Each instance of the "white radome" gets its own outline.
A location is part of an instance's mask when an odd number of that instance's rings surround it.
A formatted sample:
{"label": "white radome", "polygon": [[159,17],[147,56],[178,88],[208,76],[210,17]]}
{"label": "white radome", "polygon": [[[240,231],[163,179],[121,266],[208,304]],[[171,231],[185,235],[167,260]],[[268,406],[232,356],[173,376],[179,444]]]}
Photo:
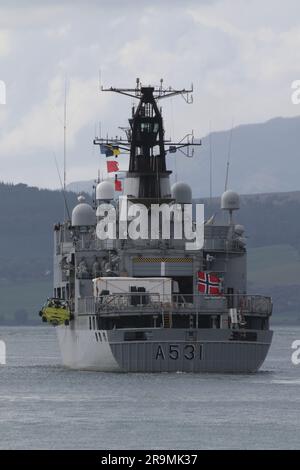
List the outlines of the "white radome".
{"label": "white radome", "polygon": [[221,199],[221,209],[230,211],[237,210],[240,208],[240,199],[238,193],[235,192],[230,190],[227,190],[222,194]]}
{"label": "white radome", "polygon": [[173,199],[175,199],[176,203],[181,204],[188,204],[192,203],[192,191],[189,185],[183,182],[178,182],[174,184],[173,184],[171,188],[171,195]]}
{"label": "white radome", "polygon": [[110,181],[102,181],[97,185],[96,190],[96,200],[112,200],[114,197],[114,184]]}
{"label": "white radome", "polygon": [[72,226],[91,226],[96,225],[96,216],[95,212],[92,207],[88,204],[84,202],[85,200],[84,196],[79,196],[78,199],[79,204],[75,206],[72,212]]}

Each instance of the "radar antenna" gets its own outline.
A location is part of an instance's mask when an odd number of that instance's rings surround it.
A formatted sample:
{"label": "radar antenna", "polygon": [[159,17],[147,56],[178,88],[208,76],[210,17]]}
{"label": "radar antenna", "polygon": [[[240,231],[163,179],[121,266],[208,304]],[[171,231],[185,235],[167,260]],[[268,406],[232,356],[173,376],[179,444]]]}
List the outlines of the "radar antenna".
{"label": "radar antenna", "polygon": [[[171,87],[163,88],[163,79],[160,79],[160,85],[155,87],[148,86],[146,87],[142,86],[140,79],[136,77],[136,84],[135,88],[118,88],[114,87],[104,88],[100,81],[100,89],[104,92],[113,92],[134,98],[142,101],[147,90],[148,96],[150,89],[152,105],[157,108],[157,113],[157,115],[161,115],[161,109],[158,109],[156,101],[161,99],[179,95],[189,104],[193,103],[193,97],[191,93],[193,92],[193,83],[189,89],[174,89]],[[193,130],[191,133],[187,134],[178,142],[172,142],[163,138],[162,139],[164,144],[168,145],[168,149],[165,150],[165,153],[174,153],[178,150],[187,157],[193,157],[194,153],[194,149],[193,147],[202,145],[201,140],[195,143]],[[126,133],[126,138],[120,138],[116,137],[103,139],[101,136],[94,139],[94,144],[98,145],[105,144],[117,146],[126,153],[130,152],[130,148],[132,141],[132,126],[128,127],[118,127]],[[134,106],[132,112],[132,118],[134,118],[136,110]],[[186,151],[182,150],[187,147]]]}
{"label": "radar antenna", "polygon": [[[193,83],[189,89],[174,89],[170,86],[165,88],[163,85],[163,79],[160,79],[160,86],[151,87],[153,90],[153,96],[155,100],[159,100],[164,98],[168,98],[177,95],[181,95],[186,102],[186,103],[191,104],[193,103]],[[107,92],[113,92],[125,95],[137,99],[141,99],[143,93],[142,91],[143,87],[139,78],[137,78],[135,88],[118,88],[114,87],[104,88],[102,84],[100,87],[101,91]]]}

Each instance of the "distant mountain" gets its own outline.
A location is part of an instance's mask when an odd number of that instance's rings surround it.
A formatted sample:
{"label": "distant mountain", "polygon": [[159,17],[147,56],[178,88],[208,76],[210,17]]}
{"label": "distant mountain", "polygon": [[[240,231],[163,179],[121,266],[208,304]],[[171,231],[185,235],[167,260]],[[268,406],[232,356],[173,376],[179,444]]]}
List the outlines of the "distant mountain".
{"label": "distant mountain", "polygon": [[[25,323],[38,322],[37,313],[47,297],[52,294],[53,238],[53,225],[64,218],[64,199],[61,191],[54,191],[29,187],[25,184],[8,184],[0,183],[0,312],[0,323],[14,322],[18,323]],[[69,191],[66,196],[69,213],[77,203],[77,195]]]}
{"label": "distant mountain", "polygon": [[67,190],[78,194],[79,193],[83,193],[81,192],[87,193],[91,195],[93,191],[93,186],[95,186],[95,180],[88,180],[86,181],[80,181],[69,183],[67,186]]}
{"label": "distant mountain", "polygon": [[[286,118],[278,117],[263,123],[241,125],[233,128],[232,135],[230,156],[229,183],[228,187],[237,191],[242,194],[294,191],[300,190],[300,117]],[[194,197],[204,197],[210,195],[209,180],[209,158],[211,141],[212,158],[213,194],[218,197],[224,190],[226,166],[229,150],[230,130],[218,132],[214,132],[202,138],[202,146],[195,149],[195,154],[193,158],[188,158],[179,152],[168,156],[168,167],[173,170],[172,178],[188,182],[192,187]],[[91,192],[93,183],[88,180],[69,184],[68,189],[76,192],[81,191]]]}
{"label": "distant mountain", "polygon": [[[53,224],[63,220],[64,214],[64,199],[61,191],[54,191],[29,187],[25,184],[19,184],[15,185],[0,183],[0,279],[13,281],[39,279],[52,271]],[[77,195],[69,191],[66,196],[69,214],[77,201]]]}
{"label": "distant mountain", "polygon": [[[265,193],[275,192],[296,191],[300,190],[300,117],[293,118],[276,118],[260,124],[251,124],[235,127],[232,132],[232,136],[230,157],[229,182],[228,187],[242,194]],[[194,196],[209,196],[209,135],[202,140],[202,147],[198,148],[193,159],[180,158],[180,163],[177,164],[180,179],[189,181],[193,189]],[[230,131],[211,133],[213,169],[213,194],[220,195],[224,190],[226,166],[229,147]]]}

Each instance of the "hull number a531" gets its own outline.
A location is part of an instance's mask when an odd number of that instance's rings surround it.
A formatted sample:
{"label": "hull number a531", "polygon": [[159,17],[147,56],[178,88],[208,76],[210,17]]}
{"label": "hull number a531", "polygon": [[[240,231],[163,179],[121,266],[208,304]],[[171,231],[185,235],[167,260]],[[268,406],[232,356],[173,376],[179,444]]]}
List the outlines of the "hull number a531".
{"label": "hull number a531", "polygon": [[181,346],[177,344],[160,345],[158,344],[156,352],[155,359],[160,359],[164,360],[164,359],[168,358],[172,360],[177,360],[183,358],[187,360],[202,359],[202,345],[188,344]]}

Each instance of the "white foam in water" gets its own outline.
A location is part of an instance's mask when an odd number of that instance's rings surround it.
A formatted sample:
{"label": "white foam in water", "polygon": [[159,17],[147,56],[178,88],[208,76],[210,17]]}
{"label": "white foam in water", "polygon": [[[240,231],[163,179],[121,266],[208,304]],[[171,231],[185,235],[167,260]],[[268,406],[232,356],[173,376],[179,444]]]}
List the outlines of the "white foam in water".
{"label": "white foam in water", "polygon": [[300,379],[280,379],[276,380],[273,380],[272,383],[288,385],[300,385]]}

